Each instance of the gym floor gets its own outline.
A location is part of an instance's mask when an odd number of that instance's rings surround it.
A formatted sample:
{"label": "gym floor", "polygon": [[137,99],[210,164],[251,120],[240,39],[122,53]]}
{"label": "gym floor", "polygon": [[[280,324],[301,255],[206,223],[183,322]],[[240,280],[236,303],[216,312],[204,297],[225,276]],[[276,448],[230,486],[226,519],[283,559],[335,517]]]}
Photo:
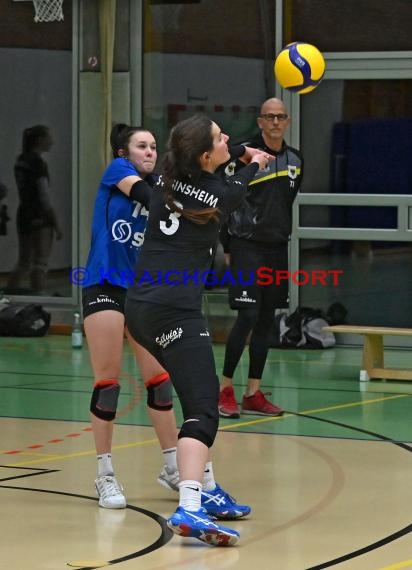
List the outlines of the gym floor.
{"label": "gym floor", "polygon": [[[85,569],[110,566],[125,570],[138,567],[142,570],[187,570],[271,568],[282,570],[319,570],[327,567],[342,570],[392,570],[412,568],[412,428],[412,382],[358,381],[362,349],[341,347],[318,351],[271,349],[261,389],[271,392],[273,400],[287,411],[282,418],[243,416],[238,420],[222,420],[215,445],[214,466],[216,478],[237,500],[253,506],[249,518],[228,524],[242,533],[240,542],[233,548],[213,548],[193,539],[183,539],[169,533],[164,520],[176,507],[177,495],[157,485],[156,478],[162,466],[162,455],[146,413],[143,390],[131,352],[125,348],[122,388],[113,452],[117,475],[124,486],[128,504],[125,510],[111,511],[99,508],[94,492],[96,461],[88,414],[92,377],[87,348],[71,349],[69,337],[49,335],[38,339],[0,338],[0,427],[1,431],[0,472],[2,567],[14,570],[61,570],[73,567]],[[387,366],[412,367],[412,359],[408,350],[385,350]],[[236,376],[236,393],[240,401],[247,379],[247,354]],[[224,346],[214,346],[218,373],[222,366]],[[178,422],[182,419],[176,399]]]}

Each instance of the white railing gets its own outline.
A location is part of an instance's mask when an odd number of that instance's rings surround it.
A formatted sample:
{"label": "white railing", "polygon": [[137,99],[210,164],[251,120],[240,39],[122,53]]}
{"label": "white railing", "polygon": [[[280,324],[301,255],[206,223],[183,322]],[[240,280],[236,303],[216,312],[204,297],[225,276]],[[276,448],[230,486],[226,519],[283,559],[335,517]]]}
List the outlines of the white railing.
{"label": "white railing", "polygon": [[[412,242],[412,195],[349,194],[309,193],[300,193],[296,198],[293,209],[293,228],[290,249],[290,269],[291,273],[298,270],[300,265],[299,255],[300,251],[300,240],[342,240],[395,241]],[[321,207],[340,206],[397,207],[397,226],[392,229],[366,228],[350,228],[325,226],[310,227],[300,225],[301,206]],[[299,303],[299,287],[291,282],[290,291],[290,307],[292,311]]]}

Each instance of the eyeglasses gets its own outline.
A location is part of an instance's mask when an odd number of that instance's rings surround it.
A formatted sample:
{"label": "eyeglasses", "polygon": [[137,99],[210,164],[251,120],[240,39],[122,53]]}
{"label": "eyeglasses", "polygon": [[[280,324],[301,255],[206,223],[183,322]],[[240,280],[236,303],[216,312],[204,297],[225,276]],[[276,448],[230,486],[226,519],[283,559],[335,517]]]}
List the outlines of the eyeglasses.
{"label": "eyeglasses", "polygon": [[276,119],[280,122],[286,121],[288,119],[288,115],[283,113],[274,114],[272,113],[266,113],[268,114],[263,114],[258,117],[261,118],[267,121],[272,121],[272,122]]}

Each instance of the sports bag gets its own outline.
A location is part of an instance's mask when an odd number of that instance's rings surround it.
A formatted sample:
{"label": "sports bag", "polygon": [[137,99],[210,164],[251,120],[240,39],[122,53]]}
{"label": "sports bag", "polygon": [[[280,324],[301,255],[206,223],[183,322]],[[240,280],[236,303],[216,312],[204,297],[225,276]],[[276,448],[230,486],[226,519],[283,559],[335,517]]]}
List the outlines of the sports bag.
{"label": "sports bag", "polygon": [[329,325],[326,315],[321,310],[304,307],[298,307],[292,314],[288,315],[284,312],[275,316],[271,347],[281,347],[319,349],[331,347],[336,344],[335,336],[330,332],[322,330]]}
{"label": "sports bag", "polygon": [[27,305],[11,304],[7,304],[3,303],[4,308],[0,308],[0,336],[33,337],[39,337],[45,335],[49,327],[51,319],[51,314],[44,310],[41,305],[32,303]]}

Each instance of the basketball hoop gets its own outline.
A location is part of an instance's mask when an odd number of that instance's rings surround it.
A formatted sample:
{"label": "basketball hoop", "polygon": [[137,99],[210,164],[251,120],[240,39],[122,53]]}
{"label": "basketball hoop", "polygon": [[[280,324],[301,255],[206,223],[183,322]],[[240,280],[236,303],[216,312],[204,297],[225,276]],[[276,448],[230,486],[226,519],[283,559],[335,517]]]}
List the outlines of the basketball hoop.
{"label": "basketball hoop", "polygon": [[63,0],[33,0],[35,10],[35,14],[34,21],[37,23],[42,22],[63,21],[64,18],[62,8]]}

